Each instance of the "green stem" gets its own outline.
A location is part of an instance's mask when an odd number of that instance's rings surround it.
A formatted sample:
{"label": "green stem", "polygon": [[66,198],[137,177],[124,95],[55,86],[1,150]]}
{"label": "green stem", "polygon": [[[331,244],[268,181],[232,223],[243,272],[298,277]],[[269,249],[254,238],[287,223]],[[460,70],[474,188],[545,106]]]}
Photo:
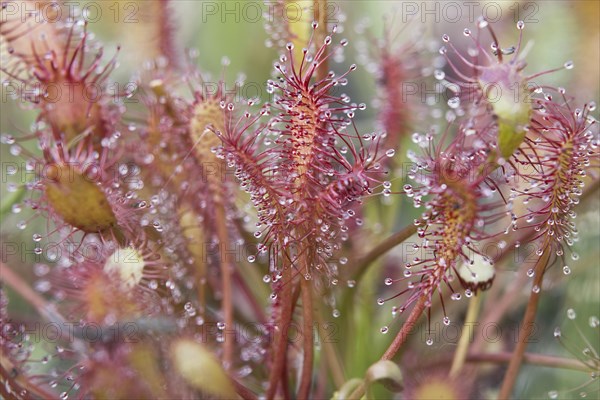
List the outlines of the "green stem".
{"label": "green stem", "polygon": [[[462,332],[463,333],[459,341],[458,346],[455,352],[449,375],[451,378],[455,378],[463,367],[467,356],[470,340],[470,329],[463,329]],[[464,327],[469,327],[474,325],[478,317],[481,303],[481,294],[477,293],[469,301],[467,312],[464,323]]]}
{"label": "green stem", "polygon": [[373,262],[396,246],[402,243],[417,231],[417,227],[413,225],[410,225],[389,237],[382,242],[370,251],[357,262],[353,269],[354,273],[354,279],[358,282],[366,272],[368,268]]}
{"label": "green stem", "polygon": [[[586,372],[594,372],[589,366],[576,359],[532,353],[525,353],[523,357],[523,363],[533,365],[544,367],[564,369]],[[469,352],[466,356],[466,363],[486,363],[501,364],[510,362],[513,355],[512,352],[483,353],[479,352]],[[431,367],[449,363],[453,360],[452,355],[448,354],[428,361],[423,367],[425,369]]]}
{"label": "green stem", "polygon": [[332,341],[327,338],[327,334],[325,331],[325,321],[321,312],[317,312],[318,325],[320,337],[320,343],[323,349],[325,358],[335,385],[337,387],[343,386],[346,381],[346,378],[343,365],[342,364],[334,346],[333,347]]}

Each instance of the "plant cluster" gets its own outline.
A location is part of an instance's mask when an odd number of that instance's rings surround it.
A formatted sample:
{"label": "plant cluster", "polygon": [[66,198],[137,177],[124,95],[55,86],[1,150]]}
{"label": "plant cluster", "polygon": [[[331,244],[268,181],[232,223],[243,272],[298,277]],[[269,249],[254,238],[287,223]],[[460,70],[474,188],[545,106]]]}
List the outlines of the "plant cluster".
{"label": "plant cluster", "polygon": [[[2,141],[21,162],[8,167],[9,213],[31,215],[18,221],[16,229],[31,232],[37,263],[21,259],[4,237],[0,297],[1,395],[7,399],[44,398],[315,398],[356,399],[395,395],[401,398],[460,398],[483,395],[476,379],[486,380],[487,372],[473,368],[471,362],[509,363],[502,381],[488,385],[499,389],[499,398],[510,397],[523,361],[590,372],[593,386],[600,372],[597,351],[590,344],[577,360],[526,353],[540,299],[550,280],[565,279],[578,269],[568,259],[577,260],[576,207],[599,188],[599,137],[595,102],[579,99],[564,88],[538,84],[540,76],[573,69],[573,63],[540,72],[527,72],[526,23],[517,21],[518,42],[509,48],[484,17],[464,30],[462,41],[443,34],[438,54],[429,54],[421,43],[396,34],[400,22],[385,21],[384,38],[362,56],[377,78],[376,122],[368,130],[358,117],[367,107],[344,94],[359,63],[337,67],[349,45],[341,27],[325,21],[326,1],[305,6],[306,18],[273,20],[266,28],[278,53],[271,79],[265,85],[270,100],[242,97],[226,89],[225,72],[215,81],[197,67],[198,52],[179,55],[166,0],[155,1],[151,6],[163,11],[150,20],[156,33],[133,86],[112,94],[111,78],[123,48],[109,60],[82,15],[60,20],[61,5],[49,7],[47,1],[30,1],[28,15],[15,17],[10,2],[2,2],[0,32],[3,48],[2,74],[5,84],[22,87],[15,99],[37,116],[29,132],[2,135]],[[523,288],[529,297],[514,343],[494,354],[465,327],[499,321]],[[456,319],[464,328],[451,357],[428,365],[404,343],[420,339],[415,333],[424,321],[425,345],[444,344],[434,333],[438,321],[449,327]],[[356,288],[370,283],[378,306],[392,306],[389,322],[381,327],[352,316],[363,305]],[[394,336],[386,349],[367,349],[370,366],[352,363],[357,342],[350,330]],[[430,106],[406,99],[407,82],[434,81],[449,101]],[[508,257],[526,245],[534,249],[534,262],[523,263],[512,283],[498,278]],[[37,313],[34,321],[11,312],[12,299],[24,299]],[[415,216],[412,222],[398,230],[396,213]],[[444,116],[427,127],[432,107]],[[382,257],[399,245],[407,254]],[[329,340],[332,331],[340,329],[344,339]],[[598,329],[598,318],[590,317],[590,328]],[[554,335],[567,344],[558,328]]]}

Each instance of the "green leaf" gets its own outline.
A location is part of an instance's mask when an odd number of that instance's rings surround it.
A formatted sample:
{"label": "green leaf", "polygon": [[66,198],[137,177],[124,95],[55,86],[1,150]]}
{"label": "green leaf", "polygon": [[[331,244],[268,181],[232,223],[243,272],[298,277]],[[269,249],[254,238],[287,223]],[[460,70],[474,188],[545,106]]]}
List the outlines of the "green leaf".
{"label": "green leaf", "polygon": [[500,155],[505,159],[508,159],[521,144],[525,138],[526,132],[524,128],[516,124],[514,124],[504,121],[499,121],[499,129],[498,146],[500,151]]}

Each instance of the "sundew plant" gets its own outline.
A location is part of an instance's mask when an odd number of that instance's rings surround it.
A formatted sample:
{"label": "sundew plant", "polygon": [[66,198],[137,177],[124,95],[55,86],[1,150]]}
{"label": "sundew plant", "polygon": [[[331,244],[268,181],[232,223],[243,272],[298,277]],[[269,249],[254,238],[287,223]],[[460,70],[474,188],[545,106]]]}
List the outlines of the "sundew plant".
{"label": "sundew plant", "polygon": [[422,399],[597,398],[600,394],[600,199],[600,158],[597,102],[600,96],[600,5],[591,1],[438,2],[336,1],[1,0],[0,15],[1,146],[0,399]]}

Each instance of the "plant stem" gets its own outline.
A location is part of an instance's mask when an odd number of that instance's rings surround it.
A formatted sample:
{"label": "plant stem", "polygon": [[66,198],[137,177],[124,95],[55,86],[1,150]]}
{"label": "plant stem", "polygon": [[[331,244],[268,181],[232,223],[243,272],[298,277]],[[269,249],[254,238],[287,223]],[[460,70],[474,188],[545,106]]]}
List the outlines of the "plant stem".
{"label": "plant stem", "polygon": [[317,312],[318,327],[320,335],[320,342],[324,352],[324,356],[329,367],[329,371],[333,377],[334,385],[339,388],[346,382],[346,379],[343,366],[336,351],[336,350],[331,341],[326,338],[325,328],[325,321],[321,313]]}
{"label": "plant stem", "polygon": [[381,360],[388,360],[392,359],[401,347],[406,341],[417,321],[425,309],[426,297],[422,295],[418,300],[416,304],[411,313],[394,339],[392,343],[388,348],[381,358]]}
{"label": "plant stem", "polygon": [[[566,369],[585,372],[592,372],[590,368],[579,360],[575,359],[531,353],[524,353],[523,359],[523,363],[545,367]],[[477,352],[469,352],[466,356],[466,363],[493,363],[497,364],[508,363],[513,356],[512,352],[483,353]],[[437,366],[448,363],[454,358],[450,356],[443,356],[429,361],[424,367],[425,369],[430,366]]]}
{"label": "plant stem", "polygon": [[[322,44],[327,34],[327,0],[313,0],[313,17],[314,21],[318,22],[319,26],[315,33],[315,42],[317,43],[317,47]],[[319,81],[325,78],[328,72],[328,63],[326,59],[319,67],[316,72],[316,81]]]}
{"label": "plant stem", "polygon": [[287,354],[287,332],[292,318],[293,298],[293,290],[292,271],[291,266],[284,266],[282,273],[282,282],[284,282],[281,292],[281,301],[280,299],[281,308],[278,319],[278,324],[274,327],[275,331],[275,340],[274,345],[271,350],[273,360],[270,371],[268,389],[265,397],[270,400],[274,398],[279,383],[282,378],[282,372]]}
{"label": "plant stem", "polygon": [[[380,360],[391,360],[406,341],[414,326],[425,309],[426,298],[425,296],[421,296],[412,310],[409,316],[396,336],[393,341],[385,352],[381,357]],[[365,385],[364,382],[354,390],[348,398],[351,399],[360,399],[365,393]]]}
{"label": "plant stem", "polygon": [[[458,346],[455,352],[454,357],[449,374],[450,378],[455,378],[462,368],[465,362],[467,356],[470,340],[470,329],[462,329],[462,335],[459,341]],[[475,295],[470,299],[464,323],[464,327],[472,326],[476,321],[478,316],[481,303],[481,293],[475,293]]]}
{"label": "plant stem", "polygon": [[[226,224],[226,215],[223,203],[220,202],[215,204],[215,214],[216,228],[219,244],[220,264],[223,296],[222,298],[221,307],[225,322],[226,329],[229,330],[235,329],[234,325],[233,308],[232,279],[232,267],[227,260],[226,248],[229,243],[229,237]],[[235,339],[229,338],[225,338],[223,352],[223,364],[226,369],[231,368],[233,359]]]}
{"label": "plant stem", "polygon": [[535,277],[533,283],[533,287],[540,290],[532,290],[519,333],[517,345],[514,351],[502,384],[498,398],[501,399],[508,399],[511,393],[519,372],[520,367],[522,363],[529,338],[533,330],[533,327],[541,292],[542,283],[544,274],[550,255],[551,250],[547,240],[543,246],[544,252],[537,262],[534,268]]}
{"label": "plant stem", "polygon": [[299,389],[297,399],[308,399],[312,381],[312,373],[314,353],[313,352],[313,313],[312,290],[311,281],[301,277],[302,314],[303,314],[303,361]]}
{"label": "plant stem", "polygon": [[258,398],[256,394],[232,377],[231,376],[231,380],[235,388],[236,393],[245,400],[257,400]]}
{"label": "plant stem", "polygon": [[400,231],[387,238],[361,258],[353,268],[355,281],[359,281],[373,262],[396,246],[402,243],[417,231],[417,227],[413,225],[409,225]]}
{"label": "plant stem", "polygon": [[49,304],[45,299],[36,292],[18,275],[2,262],[0,262],[0,280],[5,283],[10,287],[32,306],[33,306],[40,315],[50,322],[64,323],[64,318],[55,310],[53,305]]}
{"label": "plant stem", "polygon": [[[587,372],[590,372],[590,368],[578,360],[560,357],[528,353],[523,353],[523,362],[529,364],[534,364],[540,366],[546,367],[568,369]],[[513,354],[509,352],[502,352],[489,354],[483,353],[475,353],[467,355],[467,361],[472,362],[483,362],[504,363],[508,362],[512,359]]]}

